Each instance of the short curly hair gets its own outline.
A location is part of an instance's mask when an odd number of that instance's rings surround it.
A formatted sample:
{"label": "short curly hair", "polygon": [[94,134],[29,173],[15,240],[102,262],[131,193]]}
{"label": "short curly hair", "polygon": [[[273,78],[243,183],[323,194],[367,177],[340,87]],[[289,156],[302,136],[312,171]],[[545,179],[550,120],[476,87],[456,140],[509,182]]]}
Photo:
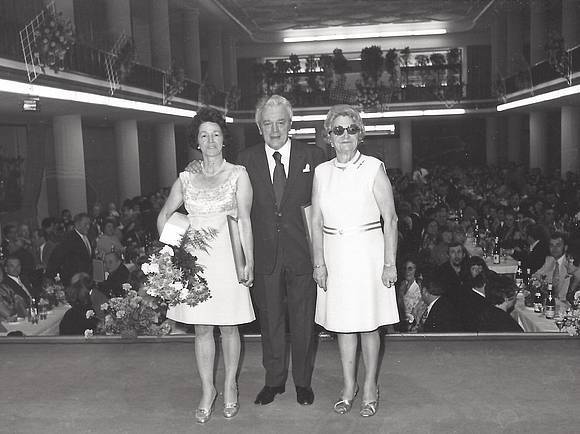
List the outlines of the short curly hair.
{"label": "short curly hair", "polygon": [[224,139],[224,147],[230,143],[230,136],[226,124],[224,115],[216,109],[209,107],[203,107],[197,112],[192,121],[189,128],[189,142],[191,147],[195,149],[198,145],[197,138],[199,133],[199,129],[202,124],[206,122],[211,122],[217,124],[221,129]]}
{"label": "short curly hair", "polygon": [[324,136],[329,144],[331,141],[329,131],[332,129],[333,123],[336,118],[342,116],[349,117],[360,129],[358,136],[359,143],[362,142],[365,135],[365,131],[363,122],[358,110],[349,105],[343,104],[331,107],[324,122]]}

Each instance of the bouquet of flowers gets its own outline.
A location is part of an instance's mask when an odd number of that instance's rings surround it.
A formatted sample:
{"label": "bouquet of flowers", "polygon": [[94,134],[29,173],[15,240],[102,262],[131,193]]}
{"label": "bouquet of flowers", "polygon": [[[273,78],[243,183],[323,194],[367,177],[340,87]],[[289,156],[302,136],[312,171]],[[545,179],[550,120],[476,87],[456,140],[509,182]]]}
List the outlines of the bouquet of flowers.
{"label": "bouquet of flowers", "polygon": [[127,337],[135,337],[138,335],[164,335],[170,333],[170,325],[167,323],[158,324],[159,320],[159,307],[155,300],[149,297],[143,296],[136,291],[132,289],[130,284],[123,284],[127,296],[112,298],[107,302],[100,306],[105,315],[104,321],[100,326],[100,332],[109,335],[120,334]]}
{"label": "bouquet of flowers", "polygon": [[557,324],[558,326],[563,328],[570,336],[580,336],[580,308],[579,310],[580,302],[580,290],[575,293],[571,309],[568,309],[562,319],[562,325]]}
{"label": "bouquet of flowers", "polygon": [[162,305],[173,306],[184,303],[192,307],[207,300],[211,297],[211,293],[203,276],[203,267],[197,262],[197,258],[190,253],[190,248],[208,252],[210,242],[218,233],[212,229],[203,229],[201,230],[189,230],[182,238],[179,246],[175,249],[168,245],[156,247],[154,251],[149,257],[149,262],[144,263],[141,268],[147,277],[144,287],[147,294],[158,299]]}
{"label": "bouquet of flowers", "polygon": [[66,303],[66,296],[65,291],[60,279],[60,275],[57,273],[54,280],[48,279],[44,280],[42,284],[42,292],[41,297],[47,300],[51,306],[57,306],[61,303]]}
{"label": "bouquet of flowers", "polygon": [[71,20],[63,17],[62,12],[55,15],[49,13],[41,24],[34,32],[33,54],[38,60],[43,71],[47,66],[54,70],[55,73],[64,68],[64,59],[66,54],[75,42],[74,30]]}

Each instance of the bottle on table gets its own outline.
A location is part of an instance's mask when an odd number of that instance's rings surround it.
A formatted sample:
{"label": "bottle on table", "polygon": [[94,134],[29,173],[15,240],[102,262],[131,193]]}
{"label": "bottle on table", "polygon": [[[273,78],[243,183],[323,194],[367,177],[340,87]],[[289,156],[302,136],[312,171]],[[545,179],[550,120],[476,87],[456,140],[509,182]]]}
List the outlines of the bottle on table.
{"label": "bottle on table", "polygon": [[542,293],[540,287],[538,286],[535,291],[533,306],[535,314],[536,313],[541,313],[543,308],[543,304]]}
{"label": "bottle on table", "polygon": [[555,296],[554,298],[553,288],[551,283],[549,283],[548,286],[548,293],[546,298],[545,309],[545,317],[548,319],[554,319],[555,315],[556,305]]}
{"label": "bottle on table", "polygon": [[525,284],[525,280],[523,271],[521,265],[521,261],[518,261],[515,276],[515,281],[516,285],[520,291],[524,289]]}
{"label": "bottle on table", "polygon": [[477,219],[475,219],[474,222],[474,228],[473,232],[474,236],[474,244],[475,246],[479,246],[480,244],[480,237],[479,224]]}
{"label": "bottle on table", "polygon": [[495,236],[495,241],[493,249],[493,264],[500,264],[501,260],[500,249],[499,237]]}
{"label": "bottle on table", "polygon": [[526,271],[525,278],[524,276],[525,281],[525,285],[528,286],[530,282],[532,274],[531,272],[531,268],[527,268]]}
{"label": "bottle on table", "polygon": [[32,298],[31,301],[30,307],[28,311],[28,318],[29,322],[33,324],[37,324],[39,320],[37,303],[35,298]]}

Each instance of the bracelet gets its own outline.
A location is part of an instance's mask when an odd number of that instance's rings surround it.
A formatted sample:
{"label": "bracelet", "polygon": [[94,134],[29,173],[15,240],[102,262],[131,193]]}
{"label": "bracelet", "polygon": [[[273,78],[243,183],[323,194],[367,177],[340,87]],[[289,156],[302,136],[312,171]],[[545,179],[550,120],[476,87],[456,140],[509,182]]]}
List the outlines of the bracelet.
{"label": "bracelet", "polygon": [[314,265],[313,268],[315,269],[325,267],[327,266],[325,264],[321,264],[319,265]]}
{"label": "bracelet", "polygon": [[394,264],[384,264],[385,267],[393,267],[396,265]]}

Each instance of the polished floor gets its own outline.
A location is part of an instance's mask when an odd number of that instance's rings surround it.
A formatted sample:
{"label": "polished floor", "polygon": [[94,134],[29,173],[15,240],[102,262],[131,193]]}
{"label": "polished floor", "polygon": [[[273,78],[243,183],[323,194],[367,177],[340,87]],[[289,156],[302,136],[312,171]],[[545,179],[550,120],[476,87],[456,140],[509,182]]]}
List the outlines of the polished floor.
{"label": "polished floor", "polygon": [[[286,393],[267,406],[254,406],[253,399],[263,384],[260,341],[247,339],[239,380],[241,411],[234,420],[225,420],[221,415],[223,400],[219,399],[215,416],[204,426],[197,425],[192,417],[200,390],[196,375],[191,336],[158,341],[78,340],[61,341],[36,339],[20,341],[0,340],[0,433],[345,433],[568,433],[580,432],[580,339],[491,339],[478,337],[442,339],[388,338],[380,375],[381,399],[379,411],[375,417],[363,419],[354,411],[344,416],[333,414],[332,404],[341,389],[341,381],[336,341],[326,340],[319,344],[313,382],[316,399],[311,407],[302,407],[296,403],[294,389],[290,378]],[[220,365],[216,373],[219,384],[224,375]],[[353,410],[357,410],[360,403],[358,399]]]}

